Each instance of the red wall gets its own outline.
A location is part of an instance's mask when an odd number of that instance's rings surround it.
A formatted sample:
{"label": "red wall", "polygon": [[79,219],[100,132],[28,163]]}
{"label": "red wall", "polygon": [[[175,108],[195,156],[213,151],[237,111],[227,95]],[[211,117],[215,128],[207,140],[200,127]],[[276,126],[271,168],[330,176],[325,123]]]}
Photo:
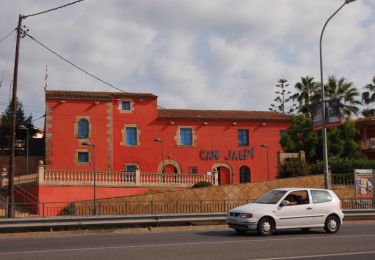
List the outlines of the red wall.
{"label": "red wall", "polygon": [[[113,139],[110,138],[108,124],[108,105],[105,101],[95,105],[94,101],[82,101],[68,100],[64,103],[51,99],[47,101],[50,119],[47,123],[51,126],[46,133],[51,135],[47,142],[49,146],[48,155],[48,169],[69,169],[92,170],[92,164],[84,166],[75,164],[75,153],[78,148],[86,148],[79,145],[83,141],[76,138],[74,132],[74,126],[77,116],[89,116],[92,127],[92,135],[88,140],[96,145],[96,170],[108,170],[121,171],[126,163],[137,163],[143,172],[157,172],[158,166],[161,162],[161,143],[153,142],[154,138],[161,138],[164,143],[164,159],[175,160],[181,167],[183,173],[188,173],[191,166],[196,166],[200,175],[212,170],[215,164],[220,163],[228,165],[232,173],[229,182],[235,184],[240,182],[239,168],[247,165],[251,171],[251,181],[268,180],[268,166],[270,179],[275,179],[277,175],[277,152],[281,150],[279,142],[281,130],[286,130],[290,122],[265,122],[261,121],[255,122],[238,122],[234,126],[230,120],[214,121],[207,121],[207,125],[200,121],[192,121],[174,120],[173,124],[168,120],[162,120],[157,118],[157,98],[151,98],[145,99],[134,99],[134,110],[130,113],[120,113],[118,106],[118,100],[113,99],[112,121],[113,125]],[[179,147],[176,140],[178,126],[192,126],[197,137],[194,147]],[[131,147],[122,145],[123,138],[121,132],[125,124],[136,124],[140,132],[140,146]],[[254,154],[245,160],[225,160],[229,150],[238,151],[251,148]],[[250,143],[247,147],[238,147],[238,129],[249,129]],[[201,160],[200,153],[203,149],[207,151],[219,151],[221,157],[216,160]],[[268,161],[267,158],[267,149],[260,144],[268,144]],[[111,155],[113,163],[111,170],[110,166]],[[110,142],[113,147],[113,153],[109,147]],[[82,189],[76,193],[84,193]],[[56,199],[62,196],[57,194]]]}
{"label": "red wall", "polygon": [[85,167],[75,163],[75,154],[78,149],[86,149],[90,150],[93,148],[80,145],[84,139],[77,139],[74,128],[78,116],[89,116],[92,128],[90,128],[91,136],[88,140],[96,145],[96,164],[98,170],[108,170],[107,131],[107,103],[103,102],[96,104],[92,101],[81,101],[69,100],[63,104],[59,101],[53,100],[47,103],[49,111],[48,114],[52,116],[50,121],[46,121],[51,125],[47,130],[47,161],[49,169],[62,169],[91,170],[92,166]]}

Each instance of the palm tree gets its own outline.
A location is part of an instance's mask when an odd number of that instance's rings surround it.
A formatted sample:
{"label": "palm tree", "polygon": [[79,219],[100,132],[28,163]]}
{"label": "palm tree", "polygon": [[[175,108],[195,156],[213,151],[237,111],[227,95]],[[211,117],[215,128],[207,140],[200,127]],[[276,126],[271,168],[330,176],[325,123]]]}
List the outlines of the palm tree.
{"label": "palm tree", "polygon": [[362,111],[362,115],[366,117],[373,116],[375,115],[375,109],[369,107],[370,104],[375,102],[375,76],[374,76],[371,83],[367,84],[364,88],[368,91],[363,92],[362,95],[362,103],[368,106],[367,108],[366,108]]}
{"label": "palm tree", "polygon": [[359,109],[358,105],[362,103],[356,99],[360,95],[357,89],[354,87],[352,82],[347,82],[345,78],[341,77],[338,81],[335,76],[329,76],[328,83],[324,86],[326,95],[330,99],[339,99],[339,105],[342,116],[349,117],[353,115],[358,115]]}
{"label": "palm tree", "polygon": [[295,84],[295,88],[298,92],[292,96],[293,100],[297,100],[297,101],[299,105],[298,112],[301,113],[307,117],[311,117],[311,110],[313,103],[315,103],[316,98],[315,98],[318,86],[319,85],[315,82],[313,77],[305,76],[307,77],[301,77],[301,81]]}

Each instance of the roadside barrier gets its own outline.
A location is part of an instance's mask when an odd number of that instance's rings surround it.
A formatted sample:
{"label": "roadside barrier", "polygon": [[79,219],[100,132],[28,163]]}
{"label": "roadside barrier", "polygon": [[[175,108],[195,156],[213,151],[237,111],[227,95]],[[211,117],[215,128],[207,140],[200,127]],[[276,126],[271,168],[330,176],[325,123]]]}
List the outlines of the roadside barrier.
{"label": "roadside barrier", "polygon": [[[197,213],[193,214],[158,214],[136,215],[128,215],[120,216],[116,215],[98,216],[72,216],[50,217],[1,219],[0,220],[0,232],[12,232],[32,230],[45,230],[54,229],[73,228],[75,229],[93,227],[136,227],[159,226],[164,226],[169,225],[180,226],[182,225],[187,226],[191,225],[224,224],[225,222],[226,213]],[[344,220],[364,220],[375,219],[375,210],[371,209],[372,210],[344,210],[345,217]]]}

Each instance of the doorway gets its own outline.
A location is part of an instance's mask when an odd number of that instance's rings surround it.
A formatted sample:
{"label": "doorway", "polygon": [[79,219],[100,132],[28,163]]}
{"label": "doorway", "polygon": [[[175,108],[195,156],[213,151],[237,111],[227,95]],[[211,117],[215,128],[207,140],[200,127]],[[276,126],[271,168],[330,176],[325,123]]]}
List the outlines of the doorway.
{"label": "doorway", "polygon": [[219,185],[223,185],[230,184],[230,169],[224,166],[219,166],[218,168],[217,166],[218,176]]}

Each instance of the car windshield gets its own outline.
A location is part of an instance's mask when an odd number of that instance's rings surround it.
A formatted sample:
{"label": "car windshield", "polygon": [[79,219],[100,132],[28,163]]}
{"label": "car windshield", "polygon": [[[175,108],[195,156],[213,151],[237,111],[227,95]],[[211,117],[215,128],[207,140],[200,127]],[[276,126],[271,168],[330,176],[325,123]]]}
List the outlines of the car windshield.
{"label": "car windshield", "polygon": [[276,204],[283,196],[287,191],[281,190],[273,190],[269,192],[268,192],[260,197],[260,198],[255,201],[255,203],[264,204]]}

